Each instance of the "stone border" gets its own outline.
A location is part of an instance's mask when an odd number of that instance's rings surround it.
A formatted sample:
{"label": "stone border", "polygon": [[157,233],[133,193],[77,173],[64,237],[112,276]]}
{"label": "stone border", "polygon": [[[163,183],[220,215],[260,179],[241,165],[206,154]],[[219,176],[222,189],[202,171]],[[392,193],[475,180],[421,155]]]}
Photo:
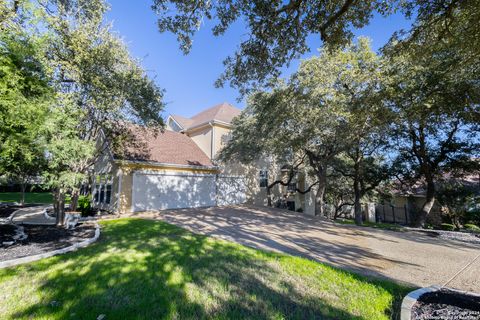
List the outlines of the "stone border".
{"label": "stone border", "polygon": [[32,262],[57,255],[64,254],[70,252],[75,251],[79,248],[87,247],[89,245],[97,241],[100,235],[100,226],[95,222],[95,234],[93,238],[87,239],[64,248],[51,251],[35,255],[23,257],[15,259],[4,261],[0,261],[0,269],[14,266],[18,265]]}
{"label": "stone border", "polygon": [[402,301],[401,309],[401,313],[400,320],[411,320],[411,310],[414,305],[421,296],[426,293],[438,291],[442,289],[446,289],[446,290],[460,294],[477,297],[480,299],[480,295],[472,292],[459,290],[438,285],[431,285],[433,286],[418,289],[413,291],[406,295]]}
{"label": "stone border", "polygon": [[413,306],[422,295],[429,292],[434,292],[440,290],[442,287],[438,285],[434,285],[432,286],[418,289],[411,292],[406,295],[402,301],[401,308],[401,312],[400,319],[403,320],[411,320],[411,310]]}

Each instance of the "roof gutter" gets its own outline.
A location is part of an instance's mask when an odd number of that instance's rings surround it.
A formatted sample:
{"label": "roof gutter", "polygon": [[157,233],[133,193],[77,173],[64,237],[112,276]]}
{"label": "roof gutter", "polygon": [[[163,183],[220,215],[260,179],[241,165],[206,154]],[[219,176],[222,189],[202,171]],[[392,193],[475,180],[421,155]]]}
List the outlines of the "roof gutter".
{"label": "roof gutter", "polygon": [[205,122],[197,125],[193,127],[188,128],[181,131],[182,132],[188,132],[193,131],[199,129],[203,127],[210,126],[217,124],[229,127],[233,127],[231,123],[221,121],[217,120],[213,120],[211,121]]}
{"label": "roof gutter", "polygon": [[149,161],[124,160],[119,159],[115,159],[114,161],[115,163],[124,164],[150,165],[155,167],[176,168],[187,169],[206,170],[219,170],[219,166],[207,166],[187,165],[179,164],[165,163]]}

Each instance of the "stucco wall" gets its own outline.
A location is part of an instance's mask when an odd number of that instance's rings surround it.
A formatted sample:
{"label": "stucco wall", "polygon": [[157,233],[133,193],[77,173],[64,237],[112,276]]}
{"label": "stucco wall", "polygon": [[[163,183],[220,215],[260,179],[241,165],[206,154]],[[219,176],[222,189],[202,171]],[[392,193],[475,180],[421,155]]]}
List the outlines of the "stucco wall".
{"label": "stucco wall", "polygon": [[229,137],[230,135],[231,129],[223,126],[215,125],[213,127],[213,133],[214,141],[213,148],[214,158],[216,157],[221,150],[228,142]]}
{"label": "stucco wall", "polygon": [[212,153],[212,135],[213,131],[211,126],[209,126],[190,132],[188,132],[187,135],[192,138],[192,139],[208,157],[211,157]]}

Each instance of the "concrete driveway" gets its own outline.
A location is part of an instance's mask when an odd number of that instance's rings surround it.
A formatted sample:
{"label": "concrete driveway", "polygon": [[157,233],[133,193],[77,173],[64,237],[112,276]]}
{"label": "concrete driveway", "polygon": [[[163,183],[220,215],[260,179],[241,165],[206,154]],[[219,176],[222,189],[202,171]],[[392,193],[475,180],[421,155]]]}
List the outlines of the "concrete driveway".
{"label": "concrete driveway", "polygon": [[193,232],[221,238],[256,248],[282,252],[302,256],[365,275],[390,279],[416,286],[425,286],[437,284],[480,293],[480,246],[457,241],[440,239],[421,232],[399,232],[337,224],[318,218],[287,211],[268,208],[239,206],[233,207],[176,210],[140,213],[135,216],[157,219],[183,227]]}

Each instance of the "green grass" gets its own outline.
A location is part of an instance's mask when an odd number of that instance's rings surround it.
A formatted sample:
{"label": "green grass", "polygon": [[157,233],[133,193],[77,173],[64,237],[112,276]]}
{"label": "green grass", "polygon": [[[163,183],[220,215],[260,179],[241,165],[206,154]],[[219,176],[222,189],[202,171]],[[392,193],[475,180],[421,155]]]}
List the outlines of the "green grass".
{"label": "green grass", "polygon": [[[382,229],[396,231],[402,231],[403,227],[399,225],[395,224],[385,223],[381,223],[363,222],[362,226],[364,227],[368,227]],[[355,224],[354,220],[346,219],[338,219],[334,221],[337,223],[343,224],[356,225]]]}
{"label": "green grass", "polygon": [[[53,198],[52,193],[48,192],[40,192],[36,193],[34,192],[32,193],[26,193],[25,196],[25,203],[51,203],[53,202]],[[20,202],[21,198],[21,193],[19,192],[0,192],[0,202]]]}
{"label": "green grass", "polygon": [[386,319],[397,316],[402,297],[411,289],[388,281],[372,280],[302,258],[256,250],[229,242],[194,234],[163,222],[135,219],[122,219],[102,222],[102,235],[97,243],[73,253],[54,257],[23,266],[0,270],[0,319],[95,319],[102,313],[109,319],[350,319]]}

